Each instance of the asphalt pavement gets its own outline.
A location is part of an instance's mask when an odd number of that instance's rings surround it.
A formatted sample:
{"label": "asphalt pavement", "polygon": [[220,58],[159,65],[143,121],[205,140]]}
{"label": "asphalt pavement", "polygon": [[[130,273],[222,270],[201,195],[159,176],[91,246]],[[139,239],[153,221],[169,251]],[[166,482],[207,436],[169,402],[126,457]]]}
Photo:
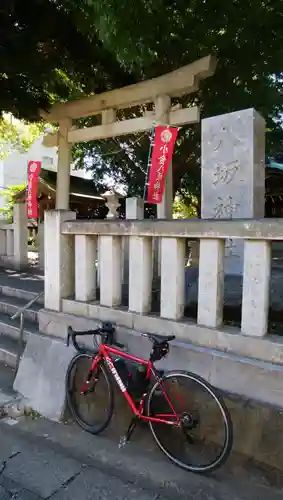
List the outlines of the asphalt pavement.
{"label": "asphalt pavement", "polygon": [[14,419],[4,418],[0,420],[0,500],[37,500],[41,499],[62,500],[123,500],[176,500],[273,500],[282,499],[282,488],[279,484],[277,489],[270,486],[269,481],[254,469],[241,469],[237,475],[230,473],[228,467],[209,478],[188,473],[173,465],[154,448],[143,448],[142,443],[138,438],[121,450],[116,442],[105,437],[95,437],[83,432],[74,424],[57,424],[41,418],[34,418],[30,416]]}

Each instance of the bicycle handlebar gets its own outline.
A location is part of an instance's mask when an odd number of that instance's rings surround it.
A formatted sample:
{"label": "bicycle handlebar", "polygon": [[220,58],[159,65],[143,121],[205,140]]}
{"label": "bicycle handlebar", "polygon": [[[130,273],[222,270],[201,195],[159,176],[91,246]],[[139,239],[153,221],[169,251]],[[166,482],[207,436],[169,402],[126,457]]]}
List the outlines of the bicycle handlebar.
{"label": "bicycle handlebar", "polygon": [[75,349],[79,352],[83,352],[83,351],[82,347],[80,347],[76,339],[77,336],[92,335],[98,334],[99,333],[99,329],[95,330],[83,331],[77,332],[73,331],[71,327],[68,328],[67,340],[66,342],[67,348],[70,344],[70,338]]}
{"label": "bicycle handlebar", "polygon": [[71,326],[68,328],[68,332],[67,336],[66,345],[69,346],[71,340],[74,347],[77,351],[81,353],[86,353],[87,349],[80,346],[77,341],[75,337],[81,336],[90,335],[94,336],[99,335],[103,338],[103,342],[109,345],[113,345],[113,344],[119,348],[124,348],[124,345],[114,341],[115,326],[111,323],[105,322],[98,328],[93,330],[79,331],[74,331]]}

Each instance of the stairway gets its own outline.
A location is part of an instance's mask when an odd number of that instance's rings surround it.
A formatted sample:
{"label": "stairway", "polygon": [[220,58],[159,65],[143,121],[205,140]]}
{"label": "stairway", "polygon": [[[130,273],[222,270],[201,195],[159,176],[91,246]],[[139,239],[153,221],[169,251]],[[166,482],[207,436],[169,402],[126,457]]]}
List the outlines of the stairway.
{"label": "stairway", "polygon": [[[0,418],[7,416],[5,415],[13,416],[21,414],[25,407],[20,404],[22,397],[13,390],[13,386],[18,350],[20,346],[20,316],[16,319],[12,321],[11,317],[38,295],[43,289],[43,277],[35,273],[26,273],[0,268]],[[27,339],[29,333],[38,333],[38,312],[43,306],[43,294],[28,309],[24,311],[24,344]]]}
{"label": "stairway", "polygon": [[[18,347],[18,343],[20,332],[20,317],[14,320],[11,319],[12,314],[13,315],[21,308],[38,295],[37,292],[28,291],[21,288],[17,288],[6,286],[0,287],[0,365],[4,365],[13,369],[16,367],[16,363]],[[29,334],[38,332],[38,310],[43,307],[43,297],[41,296],[38,301],[32,304],[24,313],[25,320],[24,323],[24,342]]]}

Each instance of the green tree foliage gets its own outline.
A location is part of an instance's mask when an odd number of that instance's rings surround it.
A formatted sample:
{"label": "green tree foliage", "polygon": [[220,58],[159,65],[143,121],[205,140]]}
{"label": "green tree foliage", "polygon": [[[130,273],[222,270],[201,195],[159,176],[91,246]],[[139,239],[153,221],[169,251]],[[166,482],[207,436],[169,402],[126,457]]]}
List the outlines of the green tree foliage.
{"label": "green tree foliage", "polygon": [[197,197],[193,196],[190,196],[185,199],[182,196],[178,195],[176,195],[173,204],[173,218],[175,219],[179,219],[196,218],[198,215],[198,201]]}
{"label": "green tree foliage", "polygon": [[[219,60],[216,75],[202,82],[199,92],[181,101],[184,106],[196,101],[201,109],[202,118],[252,107],[256,108],[267,121],[267,153],[272,154],[282,150],[283,70],[282,58],[283,36],[282,26],[283,22],[282,6],[280,0],[252,1],[235,0],[228,2],[217,0],[138,0],[134,2],[127,0],[119,2],[115,0],[92,0],[87,4],[93,7],[95,23],[98,28],[100,38],[107,50],[115,53],[122,66],[140,79],[155,77],[208,54],[215,54]],[[142,135],[137,142],[137,137],[123,138],[124,146],[120,154],[111,154],[120,147],[118,140],[77,145],[76,154],[81,164],[85,156],[96,180],[102,180],[105,173],[129,186],[129,192],[141,192],[144,179],[148,147],[148,137]],[[179,134],[179,139],[174,158],[174,188],[184,195],[188,192],[198,197],[200,193],[200,126],[183,127]]]}
{"label": "green tree foliage", "polygon": [[1,192],[1,194],[5,199],[6,203],[4,207],[0,209],[0,213],[4,215],[5,220],[9,223],[13,223],[13,212],[14,202],[15,204],[14,196],[21,191],[26,188],[26,184],[20,184],[22,185],[11,186]]}
{"label": "green tree foliage", "polygon": [[18,151],[22,152],[26,151],[39,136],[44,133],[45,124],[41,122],[28,123],[22,120],[18,120],[9,114],[3,114],[0,120],[0,161],[6,158],[10,152]]}
{"label": "green tree foliage", "polygon": [[39,108],[46,109],[57,99],[67,99],[84,93],[99,92],[113,86],[126,85],[133,82],[132,78],[123,68],[116,58],[115,53],[108,50],[99,38],[92,14],[84,1],[53,0],[1,0],[0,13],[1,38],[0,51],[0,108],[5,111],[12,112],[14,116],[27,119],[39,119]]}
{"label": "green tree foliage", "polygon": [[[0,9],[1,35],[0,60],[0,100],[2,108],[25,118],[37,117],[39,107],[45,108],[56,100],[111,89],[160,75],[208,54],[217,55],[219,62],[215,76],[204,81],[197,93],[182,100],[182,105],[199,104],[203,118],[254,106],[265,118],[267,123],[267,152],[271,156],[282,149],[282,136],[283,76],[282,71],[283,23],[282,2],[278,0],[232,0],[228,2],[209,0],[95,0],[3,0]],[[118,139],[77,145],[74,152],[78,167],[88,165],[96,182],[105,183],[105,176],[112,177],[115,181],[126,185],[130,194],[143,192],[149,141],[148,134],[123,138],[123,144]],[[200,126],[182,127],[174,157],[174,189],[186,197],[188,193],[199,197],[200,181]],[[138,116],[141,110],[137,109],[123,116]],[[82,122],[91,124],[94,120],[88,119]]]}

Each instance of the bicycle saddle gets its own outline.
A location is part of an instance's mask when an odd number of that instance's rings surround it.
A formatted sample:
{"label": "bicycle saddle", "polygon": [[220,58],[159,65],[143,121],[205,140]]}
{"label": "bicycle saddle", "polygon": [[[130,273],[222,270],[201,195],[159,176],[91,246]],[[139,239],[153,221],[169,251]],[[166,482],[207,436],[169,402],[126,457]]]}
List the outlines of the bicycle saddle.
{"label": "bicycle saddle", "polygon": [[157,334],[143,333],[142,336],[144,336],[150,339],[154,344],[159,345],[163,344],[165,342],[169,342],[175,339],[176,338],[175,335],[161,335]]}

